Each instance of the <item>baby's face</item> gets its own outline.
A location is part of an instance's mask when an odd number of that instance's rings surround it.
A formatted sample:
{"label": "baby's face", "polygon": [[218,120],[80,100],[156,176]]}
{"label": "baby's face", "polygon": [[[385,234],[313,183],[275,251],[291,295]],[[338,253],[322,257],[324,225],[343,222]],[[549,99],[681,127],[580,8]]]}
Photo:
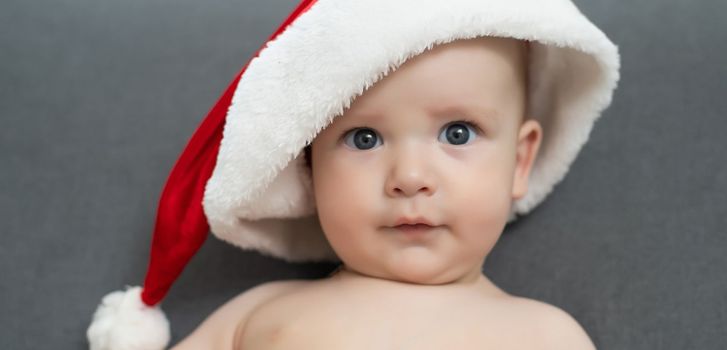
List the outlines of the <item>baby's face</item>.
{"label": "baby's face", "polygon": [[[540,141],[541,129],[535,120],[523,121],[525,110],[525,60],[523,43],[512,39],[476,38],[437,46],[411,59],[370,88],[318,135],[312,144],[312,177],[319,220],[329,242],[348,269],[368,276],[422,284],[439,284],[470,280],[480,276],[482,263],[504,229],[513,200],[525,194],[529,171]],[[407,234],[394,227],[399,219],[423,217],[436,226],[423,233]]]}

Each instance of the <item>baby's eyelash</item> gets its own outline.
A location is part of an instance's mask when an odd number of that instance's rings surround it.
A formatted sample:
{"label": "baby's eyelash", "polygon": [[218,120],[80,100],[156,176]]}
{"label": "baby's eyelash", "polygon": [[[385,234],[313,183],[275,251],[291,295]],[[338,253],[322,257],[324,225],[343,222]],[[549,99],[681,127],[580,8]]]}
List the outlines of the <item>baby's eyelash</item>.
{"label": "baby's eyelash", "polygon": [[479,123],[473,120],[469,119],[461,119],[448,124],[454,124],[459,122],[463,122],[469,124],[474,128],[477,133],[477,134],[481,135],[483,133],[483,129],[480,127]]}

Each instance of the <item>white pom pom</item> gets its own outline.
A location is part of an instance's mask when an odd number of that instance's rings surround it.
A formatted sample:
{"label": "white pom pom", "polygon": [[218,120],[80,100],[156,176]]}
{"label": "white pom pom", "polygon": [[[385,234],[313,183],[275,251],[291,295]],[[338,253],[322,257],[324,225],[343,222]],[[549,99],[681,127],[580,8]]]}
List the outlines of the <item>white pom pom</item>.
{"label": "white pom pom", "polygon": [[87,331],[87,336],[90,346],[90,350],[161,350],[165,348],[170,339],[169,323],[159,305],[150,308],[141,299],[141,287],[133,287],[127,286],[125,291],[115,291],[105,296],[94,314],[93,319]]}

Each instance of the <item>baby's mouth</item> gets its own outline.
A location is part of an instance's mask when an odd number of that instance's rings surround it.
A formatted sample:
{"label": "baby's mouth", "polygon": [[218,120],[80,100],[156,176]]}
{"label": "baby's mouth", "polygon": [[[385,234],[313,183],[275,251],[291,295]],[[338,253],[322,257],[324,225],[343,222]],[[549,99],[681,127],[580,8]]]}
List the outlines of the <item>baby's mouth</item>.
{"label": "baby's mouth", "polygon": [[403,224],[396,226],[395,227],[395,228],[404,229],[413,229],[417,228],[419,229],[432,228],[432,226],[426,224],[422,224],[420,223],[418,224]]}
{"label": "baby's mouth", "polygon": [[423,235],[432,232],[436,227],[425,224],[404,224],[393,227],[395,229],[400,233],[407,235]]}

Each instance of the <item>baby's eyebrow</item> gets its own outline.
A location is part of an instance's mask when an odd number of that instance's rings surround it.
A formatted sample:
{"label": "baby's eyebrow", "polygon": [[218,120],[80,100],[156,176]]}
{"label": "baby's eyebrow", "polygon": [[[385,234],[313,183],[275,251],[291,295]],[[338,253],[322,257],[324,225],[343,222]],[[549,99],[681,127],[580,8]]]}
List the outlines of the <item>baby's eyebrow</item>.
{"label": "baby's eyebrow", "polygon": [[[478,103],[459,103],[455,104],[449,104],[442,106],[434,107],[430,107],[427,111],[431,118],[435,120],[444,118],[461,117],[466,117],[485,122],[490,122],[495,121],[499,118],[500,114],[498,110]],[[356,118],[356,122],[349,118],[349,121],[355,123],[367,123],[376,124],[381,122],[385,119],[387,114],[383,113],[366,110],[359,110],[351,113],[351,117]]]}
{"label": "baby's eyebrow", "polygon": [[465,104],[449,105],[434,109],[433,111],[435,115],[439,115],[447,117],[453,114],[463,114],[467,116],[483,120],[495,120],[499,118],[500,114],[497,109],[484,106],[480,104],[476,104]]}

